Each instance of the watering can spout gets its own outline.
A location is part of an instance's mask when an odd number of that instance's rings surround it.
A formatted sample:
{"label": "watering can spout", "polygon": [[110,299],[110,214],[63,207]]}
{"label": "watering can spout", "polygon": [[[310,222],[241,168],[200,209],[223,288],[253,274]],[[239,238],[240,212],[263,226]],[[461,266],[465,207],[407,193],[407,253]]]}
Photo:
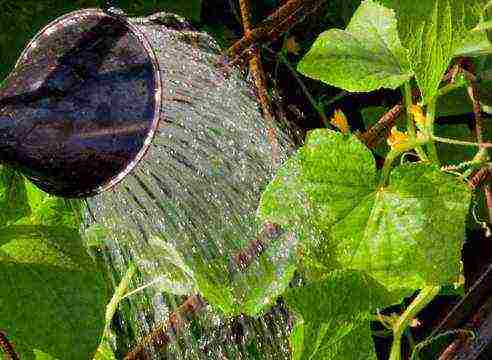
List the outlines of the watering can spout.
{"label": "watering can spout", "polygon": [[43,190],[55,195],[67,197],[81,197],[90,196],[114,185],[126,175],[144,155],[157,128],[160,110],[160,79],[156,61],[151,48],[145,37],[132,25],[121,18],[111,16],[99,9],[87,9],[68,14],[54,21],[41,30],[31,41],[21,55],[13,71],[0,86],[0,161],[16,168]]}

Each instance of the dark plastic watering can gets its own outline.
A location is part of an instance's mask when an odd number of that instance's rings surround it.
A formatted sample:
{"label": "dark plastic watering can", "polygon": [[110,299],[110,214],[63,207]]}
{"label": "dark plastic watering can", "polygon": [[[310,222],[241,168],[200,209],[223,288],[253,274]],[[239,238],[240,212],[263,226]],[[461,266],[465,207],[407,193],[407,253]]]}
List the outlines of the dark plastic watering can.
{"label": "dark plastic watering can", "polygon": [[82,197],[89,196],[111,187],[129,173],[144,155],[158,126],[161,101],[161,83],[158,63],[146,35],[123,17],[110,15],[100,9],[88,9],[70,13],[55,20],[42,29],[30,42],[21,55],[14,69],[0,86],[0,161],[16,168],[43,190],[52,194],[67,197]]}

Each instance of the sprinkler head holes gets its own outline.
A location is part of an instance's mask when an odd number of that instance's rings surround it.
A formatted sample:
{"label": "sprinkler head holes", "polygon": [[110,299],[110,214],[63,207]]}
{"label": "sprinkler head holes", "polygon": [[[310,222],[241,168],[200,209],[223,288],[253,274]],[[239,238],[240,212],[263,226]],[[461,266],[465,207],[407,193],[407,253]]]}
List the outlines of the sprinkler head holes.
{"label": "sprinkler head holes", "polygon": [[111,16],[99,9],[87,9],[70,13],[55,20],[42,29],[30,42],[21,55],[14,69],[0,86],[0,161],[16,168],[43,190],[54,195],[69,197],[87,197],[114,186],[131,171],[144,155],[151,142],[159,122],[161,99],[161,84],[158,66],[153,50],[141,31],[123,18]]}

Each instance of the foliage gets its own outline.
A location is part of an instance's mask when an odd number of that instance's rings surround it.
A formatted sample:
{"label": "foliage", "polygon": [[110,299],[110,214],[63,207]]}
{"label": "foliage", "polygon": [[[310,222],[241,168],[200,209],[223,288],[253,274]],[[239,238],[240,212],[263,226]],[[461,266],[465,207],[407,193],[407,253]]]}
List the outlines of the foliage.
{"label": "foliage", "polygon": [[3,167],[1,171],[2,185],[8,188],[2,202],[2,210],[3,215],[0,233],[0,273],[2,288],[0,295],[0,328],[6,331],[16,350],[23,359],[48,358],[58,358],[88,359],[95,352],[104,326],[104,309],[107,299],[106,283],[101,271],[94,263],[82,243],[78,230],[80,223],[80,215],[77,203],[47,195],[30,184],[26,184],[23,178],[11,170]]}
{"label": "foliage", "polygon": [[[466,76],[457,77],[454,84],[445,89],[442,80],[456,53],[474,56],[486,54],[489,48],[486,1],[467,1],[429,0],[417,4],[413,1],[382,1],[364,0],[355,12],[345,30],[331,29],[321,34],[298,65],[298,70],[305,75],[351,92],[372,91],[381,88],[402,88],[407,112],[407,132],[393,129],[387,146],[380,146],[375,152],[386,157],[382,170],[377,169],[372,154],[358,138],[358,134],[343,134],[327,129],[311,131],[304,144],[279,170],[276,176],[263,193],[258,212],[260,220],[274,222],[297,234],[300,240],[297,264],[307,281],[303,287],[283,293],[290,307],[299,316],[290,338],[294,359],[335,358],[375,358],[373,346],[360,346],[364,353],[356,353],[349,345],[355,341],[359,344],[372,343],[366,317],[375,312],[376,307],[357,303],[350,312],[331,308],[353,304],[354,299],[370,299],[369,295],[359,294],[355,291],[383,289],[393,296],[379,296],[380,306],[387,306],[418,289],[423,290],[401,317],[383,320],[395,335],[390,360],[400,359],[400,337],[408,323],[437,293],[439,286],[456,282],[460,273],[461,248],[471,199],[471,191],[464,180],[477,167],[485,165],[488,156],[475,156],[478,149],[469,130],[461,125],[434,126],[436,115],[462,114],[471,111],[472,101],[468,98],[467,87],[476,86],[486,93],[486,84],[479,75],[473,85]],[[333,278],[350,271],[369,278],[374,284],[363,286],[350,276],[333,286]],[[366,126],[371,125],[387,111],[383,108],[369,108],[362,111]],[[415,149],[420,161],[395,165],[394,161],[401,155]],[[412,104],[410,91],[414,78],[422,96],[417,108]],[[456,165],[458,170],[453,174],[444,172],[439,166],[441,161]],[[483,61],[478,59],[478,73],[488,70]],[[344,288],[350,289],[355,296],[344,298]],[[338,323],[347,312],[352,318]],[[317,264],[317,271],[312,271],[312,264]]]}

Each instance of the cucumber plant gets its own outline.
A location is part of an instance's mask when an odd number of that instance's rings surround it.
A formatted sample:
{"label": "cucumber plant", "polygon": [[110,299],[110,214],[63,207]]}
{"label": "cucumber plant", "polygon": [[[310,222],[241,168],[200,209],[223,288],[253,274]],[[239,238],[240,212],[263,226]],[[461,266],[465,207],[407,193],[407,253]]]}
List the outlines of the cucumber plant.
{"label": "cucumber plant", "polygon": [[[262,195],[258,212],[260,219],[281,225],[298,236],[297,264],[306,281],[304,286],[287,290],[283,295],[298,320],[290,337],[294,359],[377,359],[368,322],[375,316],[394,333],[390,360],[401,359],[401,336],[418,314],[438,293],[442,286],[458,282],[460,271],[460,253],[473,193],[467,181],[477,169],[489,166],[487,129],[481,118],[479,94],[484,92],[483,105],[487,104],[487,55],[491,52],[489,11],[492,3],[484,1],[439,0],[421,1],[365,0],[359,6],[345,30],[331,29],[321,34],[298,65],[298,72],[350,92],[370,92],[382,88],[401,89],[406,111],[405,129],[392,128],[387,141],[389,146],[376,149],[385,159],[381,170],[377,169],[374,156],[357,133],[351,133],[343,116],[337,114],[332,122],[338,130],[318,129],[309,133],[304,145],[284,164]],[[437,115],[447,113],[459,115],[475,109],[479,142],[462,137],[464,130],[448,125],[447,131],[458,138],[444,137],[436,122]],[[378,310],[412,294],[417,289],[421,290],[402,315],[388,316],[378,315]],[[476,73],[449,70],[459,57],[473,57]],[[445,105],[455,103],[460,98],[461,105],[447,110]],[[366,114],[379,113],[376,108]]]}

